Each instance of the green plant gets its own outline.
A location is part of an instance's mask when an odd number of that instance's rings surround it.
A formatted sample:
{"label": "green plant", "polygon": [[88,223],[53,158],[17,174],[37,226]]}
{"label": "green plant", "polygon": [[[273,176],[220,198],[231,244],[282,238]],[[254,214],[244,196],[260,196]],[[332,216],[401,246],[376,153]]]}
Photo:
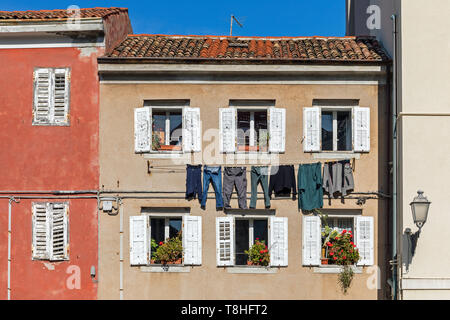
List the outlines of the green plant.
{"label": "green plant", "polygon": [[182,258],[183,249],[182,244],[182,235],[181,231],[178,235],[170,239],[168,239],[163,243],[161,242],[157,248],[153,257],[154,257],[156,263],[166,264],[175,262]]}
{"label": "green plant", "polygon": [[156,260],[155,257],[157,249],[159,246],[156,241],[155,239],[151,239],[151,258],[152,260]]}
{"label": "green plant", "polygon": [[260,241],[257,238],[255,243],[249,250],[244,252],[248,255],[248,262],[249,262],[253,265],[264,266],[268,266],[270,262],[270,256],[268,248],[264,241]]}
{"label": "green plant", "polygon": [[342,233],[331,239],[326,245],[328,246],[329,254],[330,259],[336,264],[344,267],[338,278],[338,281],[344,294],[346,294],[348,289],[351,285],[354,274],[351,265],[356,264],[360,258],[359,251],[353,241],[353,236],[351,231],[344,230]]}
{"label": "green plant", "polygon": [[154,129],[155,125],[155,121],[156,120],[152,119],[152,150],[159,150],[161,147],[161,141],[160,136],[156,133],[155,133]]}

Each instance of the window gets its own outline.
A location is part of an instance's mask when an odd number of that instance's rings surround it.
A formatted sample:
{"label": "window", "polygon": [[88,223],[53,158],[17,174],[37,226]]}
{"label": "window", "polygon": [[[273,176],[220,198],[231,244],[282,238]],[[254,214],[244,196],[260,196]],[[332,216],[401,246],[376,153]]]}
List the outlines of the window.
{"label": "window", "polygon": [[278,266],[280,267],[288,265],[288,241],[287,218],[273,217],[242,218],[236,217],[219,217],[216,222],[217,266],[247,266],[248,255],[244,253],[254,244],[257,239],[266,243],[269,249],[270,255],[270,266]]}
{"label": "window", "polygon": [[[142,153],[201,152],[201,129],[200,112],[199,108],[179,107],[174,107],[175,102],[167,103],[172,106],[168,107],[153,106],[150,102],[150,106],[135,109],[135,114],[134,118],[135,124],[135,153]],[[164,104],[160,102],[159,105]]]}
{"label": "window", "polygon": [[182,109],[166,110],[154,109],[152,115],[152,128],[153,132],[152,143],[152,151],[160,151],[164,150],[173,151],[182,151]]}
{"label": "window", "polygon": [[267,110],[254,111],[238,110],[237,113],[237,137],[238,151],[253,151],[268,152],[268,145],[269,141],[268,130],[268,119]]}
{"label": "window", "polygon": [[370,109],[356,106],[352,107],[323,107],[318,107],[304,108],[303,122],[304,138],[303,140],[304,152],[370,152]]}
{"label": "window", "polygon": [[222,153],[249,152],[262,152],[281,153],[285,152],[285,136],[286,110],[282,108],[269,107],[261,108],[236,107],[220,108],[220,147]]}
{"label": "window", "polygon": [[33,120],[33,125],[47,125],[64,126],[69,125],[70,83],[70,68],[36,68],[33,75],[34,87]]}
{"label": "window", "polygon": [[69,259],[69,241],[68,218],[68,203],[32,203],[32,254],[33,260],[65,261]]}
{"label": "window", "polygon": [[189,216],[186,215],[180,216],[140,215],[142,216],[130,216],[130,265],[142,265],[144,266],[152,264],[152,257],[160,243],[181,235],[182,245],[182,257],[184,265],[201,265],[202,250],[201,246],[202,234],[201,217]]}
{"label": "window", "polygon": [[350,110],[346,111],[327,111],[322,108],[322,151],[352,151],[352,135],[351,112]]}
{"label": "window", "polygon": [[303,216],[303,266],[321,266],[321,258],[326,258],[328,254],[325,244],[328,236],[324,235],[326,223],[330,229],[341,233],[345,230],[353,232],[354,237],[354,241],[360,253],[360,260],[357,265],[374,265],[374,226],[373,217],[335,215],[322,220],[319,216]]}

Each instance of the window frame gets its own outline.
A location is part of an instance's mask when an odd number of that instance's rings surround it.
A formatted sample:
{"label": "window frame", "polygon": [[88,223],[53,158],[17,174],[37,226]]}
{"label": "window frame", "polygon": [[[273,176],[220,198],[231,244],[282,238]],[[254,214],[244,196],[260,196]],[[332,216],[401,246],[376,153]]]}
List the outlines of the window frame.
{"label": "window frame", "polygon": [[150,142],[151,147],[150,154],[180,154],[184,153],[183,142],[181,141],[180,145],[180,149],[170,150],[153,150],[153,133],[154,135],[153,126],[153,116],[154,112],[165,112],[166,116],[165,123],[165,140],[166,146],[170,146],[170,112],[181,111],[182,125],[181,139],[183,138],[183,134],[185,129],[184,126],[184,110],[188,107],[187,105],[183,106],[177,106],[151,105],[149,106],[151,114],[151,127],[152,125],[151,134],[151,144]]}
{"label": "window frame", "polygon": [[[331,112],[333,117],[332,124],[333,122],[332,128],[333,132],[333,150],[323,150],[323,139],[322,132],[320,132],[320,153],[354,153],[354,147],[353,142],[354,136],[353,138],[354,133],[353,122],[353,112],[354,106],[318,106],[320,109],[320,130],[322,130],[322,120],[324,112]],[[338,150],[338,141],[337,137],[338,133],[337,122],[337,112],[348,112],[350,115],[352,130],[351,131],[351,150]]]}
{"label": "window frame", "polygon": [[[235,154],[251,154],[249,153],[257,154],[269,154],[270,143],[270,139],[267,139],[267,151],[260,151],[259,146],[254,146],[255,140],[255,134],[257,135],[255,128],[255,112],[266,112],[266,117],[267,133],[270,134],[270,127],[269,116],[270,118],[269,112],[270,106],[264,107],[265,106],[245,107],[241,107],[238,106],[234,107],[236,110],[236,149]],[[238,126],[239,122],[238,121],[239,112],[250,112],[250,118],[249,129],[250,133],[249,138],[249,151],[245,150],[239,150],[240,144],[239,146]],[[258,150],[250,150],[250,148],[258,147]],[[246,148],[245,144],[243,147]]]}
{"label": "window frame", "polygon": [[[32,126],[38,126],[69,127],[71,124],[70,118],[71,96],[71,79],[72,67],[34,67],[33,74],[33,91]],[[36,117],[35,115],[37,107],[36,102],[37,76],[38,70],[46,70],[51,78],[51,89],[49,93],[48,101],[49,109],[49,115],[47,121],[36,121]],[[56,93],[55,84],[55,74],[57,70],[64,70],[66,76],[67,86],[66,90],[67,100],[66,121],[62,122],[56,122],[54,118],[55,108],[55,91]],[[50,114],[53,114],[53,121],[51,118]]]}
{"label": "window frame", "polygon": [[[268,216],[263,216],[261,217],[234,217],[234,237],[233,241],[234,243],[234,247],[236,248],[236,221],[239,220],[248,220],[249,222],[249,250],[254,244],[254,221],[257,220],[265,220],[267,223],[267,241],[266,245],[268,246],[269,252],[271,251],[270,244],[271,239],[270,238],[269,226],[270,222],[270,217]],[[234,264],[230,266],[233,267],[251,267],[253,266],[244,265],[240,265],[236,264],[236,260],[237,250],[235,249],[234,256]],[[270,265],[266,267],[272,267]]]}

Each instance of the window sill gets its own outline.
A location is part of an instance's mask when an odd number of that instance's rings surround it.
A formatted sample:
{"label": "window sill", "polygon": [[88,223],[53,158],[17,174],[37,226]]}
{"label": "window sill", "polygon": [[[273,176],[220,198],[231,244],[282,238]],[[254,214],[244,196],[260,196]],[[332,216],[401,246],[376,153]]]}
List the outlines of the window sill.
{"label": "window sill", "polygon": [[189,153],[184,153],[179,151],[169,152],[165,151],[163,152],[159,152],[145,153],[143,154],[145,159],[179,159],[189,161],[191,160],[191,154]]}
{"label": "window sill", "polygon": [[320,152],[318,153],[313,153],[313,158],[318,160],[322,159],[326,159],[347,160],[354,159],[359,160],[361,156],[361,154],[360,153],[350,152]]}
{"label": "window sill", "polygon": [[190,271],[190,267],[183,265],[154,265],[150,266],[140,267],[141,272],[152,273],[189,273]]}
{"label": "window sill", "polygon": [[[324,266],[326,265],[319,267],[315,267],[313,270],[314,273],[323,274],[338,274],[342,272],[343,268],[343,267],[332,265]],[[363,269],[362,267],[352,266],[352,269],[355,274],[361,274],[363,273]]]}
{"label": "window sill", "polygon": [[278,272],[277,268],[267,267],[262,267],[242,266],[237,266],[233,267],[228,267],[226,268],[228,273],[233,274],[274,274],[278,273]]}

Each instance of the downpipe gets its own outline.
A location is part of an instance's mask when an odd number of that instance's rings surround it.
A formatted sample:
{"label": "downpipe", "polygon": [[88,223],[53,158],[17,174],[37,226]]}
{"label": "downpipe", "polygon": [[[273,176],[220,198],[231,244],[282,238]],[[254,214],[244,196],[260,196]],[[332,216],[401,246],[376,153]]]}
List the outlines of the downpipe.
{"label": "downpipe", "polygon": [[10,197],[9,199],[8,212],[8,265],[7,278],[8,276],[7,283],[7,301],[11,300],[11,261],[12,259],[11,250],[12,244],[11,246],[12,240],[12,204],[15,203],[20,203],[20,200],[15,199],[14,197]]}

